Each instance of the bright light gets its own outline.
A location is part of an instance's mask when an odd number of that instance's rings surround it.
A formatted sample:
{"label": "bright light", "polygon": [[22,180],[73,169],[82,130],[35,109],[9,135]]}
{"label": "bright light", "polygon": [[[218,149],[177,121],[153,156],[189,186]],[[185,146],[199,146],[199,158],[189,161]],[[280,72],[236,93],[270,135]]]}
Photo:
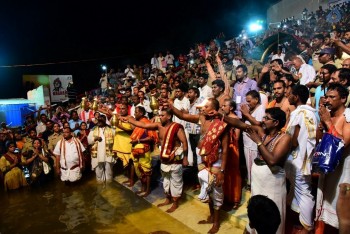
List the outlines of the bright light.
{"label": "bright light", "polygon": [[260,25],[256,23],[253,23],[249,25],[249,29],[251,32],[255,32],[263,29],[262,25]]}
{"label": "bright light", "polygon": [[194,64],[194,60],[192,58],[190,61],[190,64],[194,65],[192,64]]}
{"label": "bright light", "polygon": [[105,65],[103,65],[101,66],[102,70],[106,71],[107,70],[107,66]]}

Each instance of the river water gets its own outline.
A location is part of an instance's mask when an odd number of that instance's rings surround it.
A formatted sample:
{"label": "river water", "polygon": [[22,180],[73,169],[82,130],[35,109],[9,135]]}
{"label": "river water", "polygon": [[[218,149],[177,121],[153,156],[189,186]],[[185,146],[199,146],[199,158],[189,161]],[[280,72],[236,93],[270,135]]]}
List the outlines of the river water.
{"label": "river water", "polygon": [[0,191],[0,234],[11,233],[33,233],[37,234],[46,233],[121,233],[125,234],[130,233],[196,233],[194,231],[153,206],[127,189],[115,182],[105,185],[96,184],[94,176],[89,174],[88,178],[83,181],[78,185],[70,186],[66,185],[57,179],[44,186],[36,188],[27,188],[8,192]]}

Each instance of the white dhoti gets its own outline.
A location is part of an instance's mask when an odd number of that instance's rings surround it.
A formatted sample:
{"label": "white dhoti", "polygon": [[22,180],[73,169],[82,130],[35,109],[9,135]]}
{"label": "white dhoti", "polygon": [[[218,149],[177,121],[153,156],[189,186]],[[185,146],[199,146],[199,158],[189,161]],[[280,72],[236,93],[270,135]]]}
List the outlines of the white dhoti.
{"label": "white dhoti", "polygon": [[209,182],[208,187],[211,186],[212,190],[209,194],[210,198],[213,202],[213,208],[218,211],[223,204],[224,197],[223,186],[216,186],[216,177],[211,174],[209,178]]}
{"label": "white dhoti", "polygon": [[252,168],[251,194],[251,196],[258,195],[262,195],[266,196],[275,202],[279,210],[281,217],[281,223],[276,233],[281,234],[285,233],[285,227],[286,205],[286,186],[285,182],[286,178],[285,176],[285,172],[283,168],[275,167],[279,169],[273,174],[271,170],[267,165],[258,165],[255,163],[253,163]]}
{"label": "white dhoti", "polygon": [[198,199],[202,200],[206,200],[208,197],[207,191],[206,190],[208,186],[209,177],[209,173],[208,170],[205,169],[201,166],[204,165],[200,163],[202,163],[202,159],[200,155],[199,154],[199,148],[196,148],[197,159],[198,171],[198,180],[200,184],[201,188],[200,189],[200,194],[198,195]]}
{"label": "white dhoti", "polygon": [[183,176],[182,164],[163,164],[162,162],[161,167],[161,172],[163,179],[163,186],[165,194],[170,195],[173,197],[181,197],[183,188]]}
{"label": "white dhoti", "polygon": [[82,176],[81,170],[79,166],[72,169],[66,169],[62,168],[60,169],[61,173],[61,180],[63,181],[67,181],[74,182],[80,179]]}
{"label": "white dhoti", "polygon": [[350,183],[350,161],[349,152],[344,154],[345,159],[343,158],[337,167],[335,171],[326,175],[322,174],[319,179],[318,189],[317,193],[316,214],[316,220],[322,220],[327,224],[339,229],[339,223],[336,211],[336,204],[339,194],[339,184],[344,183]]}
{"label": "white dhoti", "polygon": [[97,166],[98,167],[95,167],[96,178],[97,182],[101,182],[105,181],[110,182],[113,180],[113,167],[114,163],[108,162],[99,162]]}
{"label": "white dhoti", "polygon": [[250,185],[251,183],[251,169],[255,158],[257,158],[258,154],[258,152],[257,147],[246,147],[245,143],[244,146],[244,153],[246,161],[247,173],[247,184]]}
{"label": "white dhoti", "polygon": [[201,187],[200,190],[200,194],[198,195],[198,199],[204,200],[208,198],[207,190],[209,179],[209,171],[207,169],[203,169],[198,172],[198,179]]}
{"label": "white dhoti", "polygon": [[287,197],[287,202],[291,207],[292,210],[300,214],[299,219],[304,228],[308,230],[313,230],[313,210],[315,203],[313,195],[311,193],[312,188],[311,187],[311,175],[304,175],[292,162],[288,160],[285,165],[286,175],[288,179],[291,183],[290,191]]}

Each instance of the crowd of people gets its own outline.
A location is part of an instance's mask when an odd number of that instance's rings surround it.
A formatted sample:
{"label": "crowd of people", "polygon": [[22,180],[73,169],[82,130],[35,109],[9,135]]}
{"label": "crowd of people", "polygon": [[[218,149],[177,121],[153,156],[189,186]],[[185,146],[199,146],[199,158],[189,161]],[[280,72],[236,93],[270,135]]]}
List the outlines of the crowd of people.
{"label": "crowd of people", "polygon": [[[166,212],[175,212],[179,205],[186,176],[190,176],[199,192],[198,199],[209,205],[210,214],[207,220],[200,220],[198,224],[213,224],[208,233],[217,233],[220,227],[219,211],[224,204],[229,204],[232,209],[238,209],[242,202],[242,190],[250,191],[252,198],[248,207],[249,224],[246,231],[254,234],[254,228],[260,233],[284,233],[288,224],[301,233],[349,232],[350,159],[349,155],[350,131],[349,89],[350,85],[350,28],[333,24],[323,32],[315,30],[308,34],[299,35],[300,41],[297,49],[279,47],[266,64],[251,59],[240,43],[233,41],[227,44],[218,39],[212,40],[208,45],[201,43],[190,49],[189,54],[180,54],[176,57],[169,51],[153,55],[149,66],[128,65],[124,71],[111,69],[108,73],[102,75],[99,81],[100,88],[98,92],[86,92],[84,98],[78,100],[72,94],[69,98],[69,105],[41,108],[35,114],[27,116],[23,128],[9,129],[5,123],[1,123],[0,140],[0,167],[5,191],[27,186],[42,186],[58,177],[67,183],[77,183],[88,171],[95,171],[97,183],[105,183],[113,181],[113,167],[119,160],[128,178],[125,184],[131,187],[140,179],[142,185],[138,195],[145,197],[152,193],[151,185],[152,175],[157,169],[152,161],[159,161],[166,200],[158,206],[169,206]],[[327,131],[344,142],[344,151],[339,164],[332,173],[324,174],[314,170],[312,162],[315,148]],[[258,210],[266,206],[273,220],[258,218],[264,216]],[[326,14],[321,8],[315,15],[318,23]],[[348,5],[341,5],[342,12],[348,13]],[[297,219],[285,219],[295,214]],[[186,169],[195,173],[183,173]],[[258,220],[266,220],[263,224]]]}

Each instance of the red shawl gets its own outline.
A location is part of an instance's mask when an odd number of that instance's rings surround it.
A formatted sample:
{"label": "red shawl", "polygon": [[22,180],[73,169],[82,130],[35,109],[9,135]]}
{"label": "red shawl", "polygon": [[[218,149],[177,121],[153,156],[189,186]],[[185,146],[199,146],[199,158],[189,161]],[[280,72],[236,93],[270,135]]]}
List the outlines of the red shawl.
{"label": "red shawl", "polygon": [[170,162],[174,159],[175,155],[175,150],[174,150],[176,142],[176,140],[175,139],[179,130],[180,129],[184,127],[181,124],[173,122],[168,128],[165,134],[165,136],[162,143],[161,151],[160,155],[162,163],[163,162],[169,163]]}
{"label": "red shawl", "polygon": [[218,160],[219,156],[218,152],[221,144],[220,139],[221,134],[225,131],[226,123],[218,119],[214,119],[210,126],[201,143],[199,147],[200,149],[199,155],[203,156],[207,156],[206,162],[208,163],[208,167],[209,167]]}

